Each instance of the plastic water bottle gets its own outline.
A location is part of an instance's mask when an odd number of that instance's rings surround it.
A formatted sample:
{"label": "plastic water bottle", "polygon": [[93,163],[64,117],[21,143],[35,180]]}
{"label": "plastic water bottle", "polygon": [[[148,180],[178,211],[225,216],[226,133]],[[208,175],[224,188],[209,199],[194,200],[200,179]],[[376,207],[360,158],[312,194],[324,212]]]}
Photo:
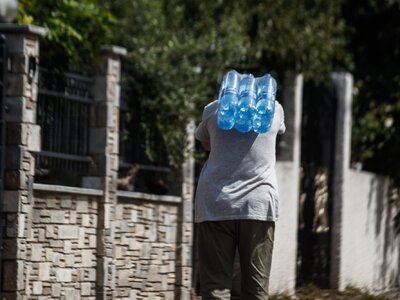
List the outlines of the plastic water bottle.
{"label": "plastic water bottle", "polygon": [[240,82],[239,87],[239,95],[236,119],[235,126],[234,128],[240,132],[244,133],[249,132],[252,128],[252,124],[253,114],[256,97],[256,82],[254,76],[251,74],[243,77]]}
{"label": "plastic water bottle", "polygon": [[276,82],[270,74],[267,74],[257,80],[257,98],[254,112],[253,117],[253,128],[255,132],[260,133],[266,133],[270,129],[274,115],[275,109],[276,86]]}
{"label": "plastic water bottle", "polygon": [[221,86],[219,95],[218,108],[218,116],[217,121],[218,125],[221,129],[228,130],[233,129],[237,112],[238,94],[238,89],[241,76],[239,73],[234,70],[230,70],[224,77]]}

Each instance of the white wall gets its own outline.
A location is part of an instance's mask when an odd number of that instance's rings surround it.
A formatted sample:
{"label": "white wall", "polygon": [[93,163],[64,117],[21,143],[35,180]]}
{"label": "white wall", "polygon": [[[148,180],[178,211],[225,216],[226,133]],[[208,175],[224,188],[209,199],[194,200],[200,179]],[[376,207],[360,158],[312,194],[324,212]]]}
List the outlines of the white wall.
{"label": "white wall", "polygon": [[296,268],[297,246],[298,210],[299,169],[296,164],[292,162],[277,162],[276,169],[280,195],[280,216],[278,222],[276,223],[275,240],[270,281],[270,293],[286,293],[290,294],[294,293],[296,281]]}
{"label": "white wall", "polygon": [[342,211],[340,257],[339,286],[340,290],[351,285],[371,291],[381,291],[400,286],[400,235],[395,235],[393,231],[393,217],[395,213],[395,207],[390,204],[387,196],[388,186],[388,179],[371,173],[348,170],[345,175]]}

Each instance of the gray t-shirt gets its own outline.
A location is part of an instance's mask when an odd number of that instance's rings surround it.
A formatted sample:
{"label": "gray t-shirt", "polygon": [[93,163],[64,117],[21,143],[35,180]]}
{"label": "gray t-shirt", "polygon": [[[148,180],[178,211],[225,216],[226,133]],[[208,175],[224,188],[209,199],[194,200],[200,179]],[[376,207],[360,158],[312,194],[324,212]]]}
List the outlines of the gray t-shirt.
{"label": "gray t-shirt", "polygon": [[276,221],[278,217],[278,189],[275,171],[275,150],[277,133],[282,134],[285,130],[283,106],[276,102],[274,119],[270,129],[266,134],[258,134],[253,131],[246,133],[241,133],[235,130],[224,131],[218,127],[217,122],[218,101],[214,101],[204,108],[202,120],[196,130],[195,137],[201,141],[209,141],[211,145],[211,150],[201,172],[197,187],[195,201],[195,222],[242,219],[249,219],[267,221]]}

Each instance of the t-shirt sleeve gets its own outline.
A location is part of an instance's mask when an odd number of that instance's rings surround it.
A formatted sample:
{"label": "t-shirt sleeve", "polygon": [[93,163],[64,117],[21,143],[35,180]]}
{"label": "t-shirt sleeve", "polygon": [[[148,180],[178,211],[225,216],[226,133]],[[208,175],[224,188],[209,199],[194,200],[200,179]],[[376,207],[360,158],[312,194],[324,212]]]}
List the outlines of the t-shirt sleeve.
{"label": "t-shirt sleeve", "polygon": [[280,135],[285,133],[286,129],[284,117],[284,112],[283,108],[279,103],[279,108],[281,112],[281,117],[280,124],[278,132],[279,135],[280,133]]}
{"label": "t-shirt sleeve", "polygon": [[205,121],[202,120],[199,124],[195,131],[195,138],[200,141],[208,141],[210,138],[207,127],[206,123],[206,119]]}
{"label": "t-shirt sleeve", "polygon": [[202,119],[195,131],[195,138],[200,141],[209,141],[210,137],[207,126],[208,116],[207,110],[205,107],[203,110]]}

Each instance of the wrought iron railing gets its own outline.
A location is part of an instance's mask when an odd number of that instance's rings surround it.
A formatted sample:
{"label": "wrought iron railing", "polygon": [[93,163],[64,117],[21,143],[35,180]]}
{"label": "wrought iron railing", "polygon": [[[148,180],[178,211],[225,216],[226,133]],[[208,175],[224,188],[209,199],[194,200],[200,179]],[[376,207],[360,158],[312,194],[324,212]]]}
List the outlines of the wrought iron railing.
{"label": "wrought iron railing", "polygon": [[[128,167],[133,164],[140,164],[142,169],[164,172],[169,172],[168,162],[166,160],[155,162],[151,162],[147,157],[145,149],[146,147],[144,138],[140,131],[140,122],[141,106],[139,101],[135,97],[132,89],[123,85],[121,88],[120,107],[120,121],[119,128],[120,134],[119,147],[120,167]],[[160,138],[155,131],[154,136],[154,143],[160,143]]]}
{"label": "wrought iron railing", "polygon": [[68,73],[60,74],[52,72],[48,70],[40,69],[39,73],[38,92],[37,122],[41,127],[41,152],[37,154],[36,168],[45,172],[60,171],[68,171],[78,173],[86,173],[89,168],[91,160],[89,156],[89,137],[90,115],[91,106],[93,101],[92,90],[93,80],[89,77]]}
{"label": "wrought iron railing", "polygon": [[[146,141],[140,127],[140,119],[143,112],[139,99],[134,95],[134,91],[130,88],[126,86],[122,86],[120,100],[120,117],[119,130],[120,134],[119,141],[119,160],[120,176],[124,176],[129,169],[135,166],[140,170],[136,180],[135,190],[153,193],[170,193],[169,177],[171,172],[167,159],[159,160],[155,162],[150,160],[146,154]],[[161,138],[155,129],[150,139],[153,143],[157,143],[161,144]],[[146,125],[151,126],[151,124]]]}

